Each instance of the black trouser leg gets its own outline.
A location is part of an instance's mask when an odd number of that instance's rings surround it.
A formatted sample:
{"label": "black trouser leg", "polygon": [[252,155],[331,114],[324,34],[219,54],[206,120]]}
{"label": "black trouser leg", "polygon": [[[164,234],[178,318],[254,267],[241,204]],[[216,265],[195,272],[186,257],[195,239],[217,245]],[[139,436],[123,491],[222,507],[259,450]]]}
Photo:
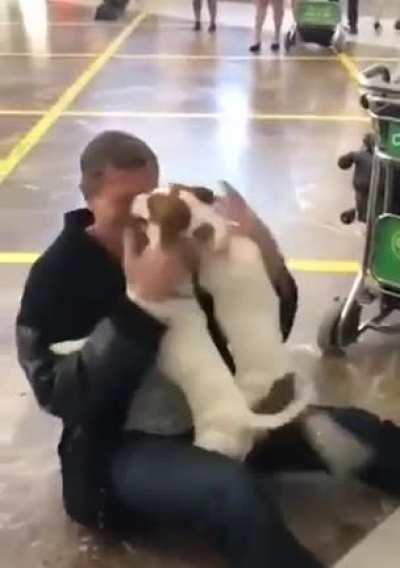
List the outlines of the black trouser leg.
{"label": "black trouser leg", "polygon": [[95,14],[95,19],[98,20],[111,21],[116,20],[123,14],[124,10],[128,4],[130,0],[104,0],[98,7]]}
{"label": "black trouser leg", "polygon": [[129,1],[130,0],[104,0],[103,4],[109,5],[113,7],[120,8],[124,8],[128,5]]}
{"label": "black trouser leg", "polygon": [[359,8],[359,0],[348,0],[348,23],[350,27],[350,29],[354,31],[357,30],[358,26]]}
{"label": "black trouser leg", "polygon": [[[358,479],[394,495],[400,495],[400,428],[389,421],[382,421],[376,416],[367,411],[355,408],[320,408],[325,413],[344,430],[348,432],[357,439],[370,450],[370,459],[354,474]],[[297,421],[275,432],[263,443],[258,444],[249,456],[248,461],[253,467],[262,472],[320,470],[328,471],[323,460],[310,444],[301,421]]]}

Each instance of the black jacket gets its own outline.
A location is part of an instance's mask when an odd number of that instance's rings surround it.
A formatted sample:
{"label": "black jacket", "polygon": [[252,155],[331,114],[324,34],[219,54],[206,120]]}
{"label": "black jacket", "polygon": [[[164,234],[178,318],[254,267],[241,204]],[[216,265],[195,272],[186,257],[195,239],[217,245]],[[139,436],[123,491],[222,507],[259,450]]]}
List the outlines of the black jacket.
{"label": "black jacket", "polygon": [[[125,278],[120,266],[84,230],[93,220],[91,213],[85,209],[66,214],[64,228],[59,237],[33,266],[26,284],[17,321],[17,343],[19,360],[25,372],[40,406],[63,420],[64,427],[59,449],[62,470],[64,503],[67,513],[75,520],[86,525],[99,527],[116,526],[120,512],[113,502],[108,477],[110,456],[120,439],[128,405],[144,374],[154,362],[164,327],[134,304],[125,296]],[[233,369],[233,364],[213,314],[212,298],[198,289],[199,301],[208,317],[210,331],[227,364]],[[82,350],[66,355],[55,355],[50,349],[50,344],[90,336]],[[296,288],[293,280],[294,295],[289,303],[291,316],[285,320],[293,322],[297,299]]]}

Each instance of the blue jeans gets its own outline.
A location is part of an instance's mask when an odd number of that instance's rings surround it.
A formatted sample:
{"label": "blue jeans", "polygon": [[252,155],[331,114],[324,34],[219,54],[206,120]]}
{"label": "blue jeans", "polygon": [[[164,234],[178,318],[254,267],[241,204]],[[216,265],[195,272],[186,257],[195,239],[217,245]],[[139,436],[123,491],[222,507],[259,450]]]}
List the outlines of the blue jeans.
{"label": "blue jeans", "polygon": [[[246,463],[242,464],[192,446],[190,436],[168,437],[131,433],[113,457],[112,472],[113,493],[116,500],[132,518],[132,522],[148,526],[186,528],[201,536],[214,545],[233,568],[317,568],[321,565],[294,537],[285,525],[265,479],[265,474],[282,470],[320,470],[325,468],[319,457],[309,445],[300,424],[293,424],[272,434],[265,443],[259,444],[249,456]],[[361,480],[395,493],[400,493],[400,430],[389,423],[384,423],[369,413],[354,409],[329,409],[328,411],[337,422],[374,448],[374,460],[359,475]]]}

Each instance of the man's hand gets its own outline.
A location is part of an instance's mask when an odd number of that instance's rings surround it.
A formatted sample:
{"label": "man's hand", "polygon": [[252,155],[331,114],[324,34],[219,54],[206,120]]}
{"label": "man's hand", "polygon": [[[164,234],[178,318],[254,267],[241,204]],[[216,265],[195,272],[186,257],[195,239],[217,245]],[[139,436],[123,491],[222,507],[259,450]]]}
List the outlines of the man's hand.
{"label": "man's hand", "polygon": [[173,246],[167,249],[159,247],[155,249],[149,247],[145,233],[138,222],[133,221],[126,227],[124,237],[124,266],[128,290],[133,291],[136,297],[147,302],[162,302],[172,297],[184,283],[189,281],[197,263],[197,253],[194,242],[183,238]]}

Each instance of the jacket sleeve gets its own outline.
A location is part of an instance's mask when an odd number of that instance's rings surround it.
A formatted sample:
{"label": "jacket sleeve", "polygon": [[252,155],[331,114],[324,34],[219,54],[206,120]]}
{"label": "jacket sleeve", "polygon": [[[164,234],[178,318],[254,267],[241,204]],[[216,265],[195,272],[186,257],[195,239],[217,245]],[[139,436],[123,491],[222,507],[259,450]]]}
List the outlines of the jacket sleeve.
{"label": "jacket sleeve", "polygon": [[143,376],[155,359],[160,339],[164,331],[165,327],[125,297],[116,305],[111,315],[99,321],[82,348],[67,355],[56,355],[50,348],[51,343],[45,323],[52,310],[52,296],[50,292],[45,315],[40,318],[40,309],[35,308],[35,318],[31,317],[29,310],[24,308],[28,299],[35,297],[35,278],[28,279],[17,323],[16,337],[19,361],[31,385],[39,405],[49,412],[61,418],[68,424],[81,423],[104,414],[110,406],[120,402],[123,397],[131,396],[140,383]]}

